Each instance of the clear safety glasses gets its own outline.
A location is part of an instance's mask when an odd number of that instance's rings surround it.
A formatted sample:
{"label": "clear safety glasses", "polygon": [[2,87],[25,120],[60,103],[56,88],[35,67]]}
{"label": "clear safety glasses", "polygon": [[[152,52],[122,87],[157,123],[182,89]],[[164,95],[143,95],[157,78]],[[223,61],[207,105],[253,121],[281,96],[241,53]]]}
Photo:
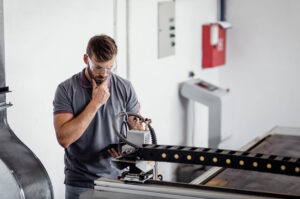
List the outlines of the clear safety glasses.
{"label": "clear safety glasses", "polygon": [[102,74],[106,72],[109,73],[110,73],[113,67],[104,67],[96,65],[92,62],[89,56],[88,57],[88,62],[91,68],[94,72],[98,74]]}

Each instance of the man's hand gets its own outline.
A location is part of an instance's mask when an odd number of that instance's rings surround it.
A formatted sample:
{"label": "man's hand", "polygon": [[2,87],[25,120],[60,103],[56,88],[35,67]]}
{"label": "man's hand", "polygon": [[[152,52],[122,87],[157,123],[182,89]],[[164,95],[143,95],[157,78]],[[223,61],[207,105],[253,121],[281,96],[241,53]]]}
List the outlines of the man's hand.
{"label": "man's hand", "polygon": [[107,85],[107,80],[103,81],[98,87],[94,79],[92,79],[93,90],[92,93],[92,101],[96,104],[97,108],[99,108],[104,104],[105,104],[108,99],[110,96],[110,94]]}
{"label": "man's hand", "polygon": [[113,148],[109,149],[108,150],[109,154],[114,158],[118,157],[119,155],[119,153]]}

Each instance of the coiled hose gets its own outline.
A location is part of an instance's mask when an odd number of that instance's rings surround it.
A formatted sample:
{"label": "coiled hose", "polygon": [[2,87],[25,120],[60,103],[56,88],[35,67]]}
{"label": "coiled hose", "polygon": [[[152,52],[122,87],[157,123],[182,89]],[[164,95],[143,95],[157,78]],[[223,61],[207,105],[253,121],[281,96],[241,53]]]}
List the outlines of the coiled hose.
{"label": "coiled hose", "polygon": [[[118,118],[123,117],[121,116],[126,116],[126,120],[127,120],[129,116],[133,116],[138,118],[142,120],[144,120],[145,119],[141,116],[135,113],[129,112],[119,112],[114,118],[113,123],[113,127],[115,132],[120,139],[127,144],[135,148],[139,148],[143,146],[139,146],[127,140],[120,132],[117,128],[116,123]],[[150,124],[148,125],[150,132],[151,136],[152,144],[157,144],[157,140],[155,132],[153,128],[152,128]],[[124,125],[121,125],[121,129],[122,127]]]}

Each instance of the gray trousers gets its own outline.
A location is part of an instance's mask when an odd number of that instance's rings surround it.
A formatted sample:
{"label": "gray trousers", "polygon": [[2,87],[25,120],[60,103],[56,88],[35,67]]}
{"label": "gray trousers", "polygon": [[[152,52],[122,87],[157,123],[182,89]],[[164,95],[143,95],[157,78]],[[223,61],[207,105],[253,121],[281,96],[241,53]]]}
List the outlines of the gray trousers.
{"label": "gray trousers", "polygon": [[79,199],[81,194],[91,189],[89,188],[78,187],[67,185],[65,185],[65,199]]}

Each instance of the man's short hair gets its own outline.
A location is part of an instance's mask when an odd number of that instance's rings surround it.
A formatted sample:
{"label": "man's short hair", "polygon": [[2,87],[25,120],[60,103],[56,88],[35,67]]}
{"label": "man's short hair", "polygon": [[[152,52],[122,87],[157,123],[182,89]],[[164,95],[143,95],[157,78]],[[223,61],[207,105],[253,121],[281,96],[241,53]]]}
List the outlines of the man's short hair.
{"label": "man's short hair", "polygon": [[111,60],[117,53],[117,46],[114,40],[110,37],[106,35],[96,35],[89,40],[86,51],[87,55],[92,58],[93,57],[96,61],[101,62],[105,62]]}

